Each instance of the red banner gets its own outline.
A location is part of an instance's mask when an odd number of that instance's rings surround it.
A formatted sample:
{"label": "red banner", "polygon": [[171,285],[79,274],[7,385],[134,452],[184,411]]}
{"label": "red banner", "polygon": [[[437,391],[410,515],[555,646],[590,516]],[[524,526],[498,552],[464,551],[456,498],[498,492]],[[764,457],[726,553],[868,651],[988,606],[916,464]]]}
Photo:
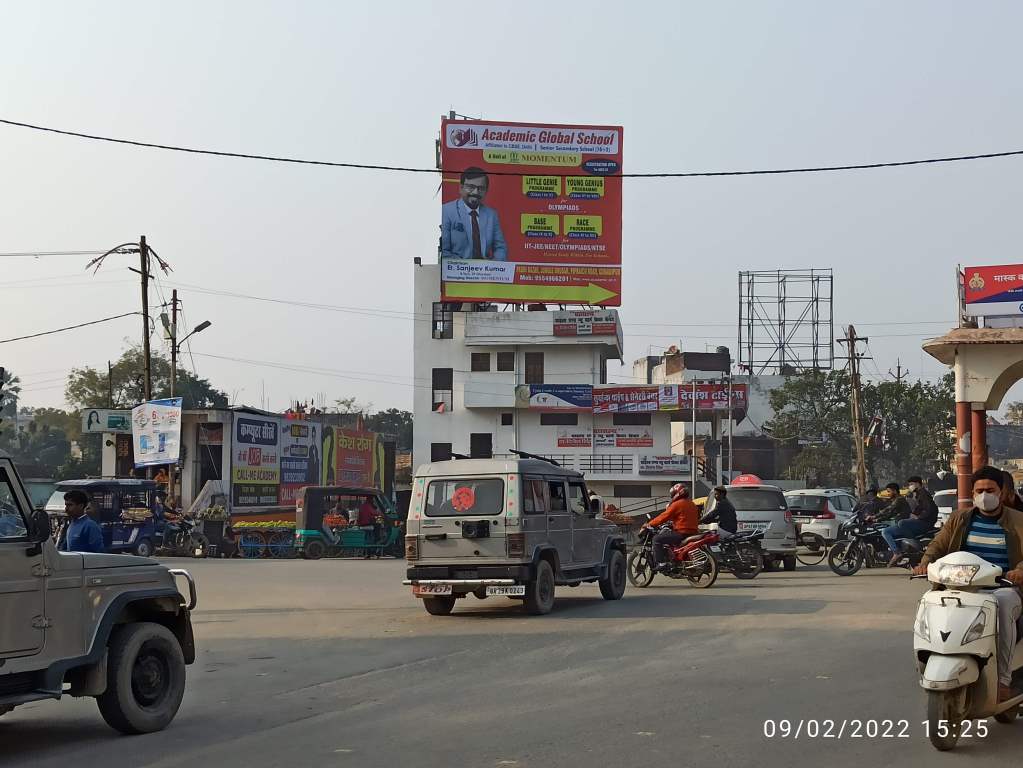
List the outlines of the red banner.
{"label": "red banner", "polygon": [[442,289],[444,299],[621,305],[621,214],[622,128],[617,126],[583,126],[444,119],[441,126],[442,194],[441,239]]}
{"label": "red banner", "polygon": [[658,410],[659,395],[657,386],[625,386],[621,387],[594,387],[593,392],[593,414],[607,413],[647,412]]}
{"label": "red banner", "polygon": [[[593,387],[593,413],[617,413],[692,410],[694,387],[690,384],[651,385],[612,387]],[[723,382],[696,383],[695,393],[698,412],[724,410],[729,410],[728,384]],[[732,387],[731,410],[745,410],[748,406],[748,385],[735,383]]]}
{"label": "red banner", "polygon": [[963,288],[967,315],[976,317],[985,316],[1006,316],[1023,314],[1023,265],[1004,265],[1000,266],[967,267],[963,272]]}

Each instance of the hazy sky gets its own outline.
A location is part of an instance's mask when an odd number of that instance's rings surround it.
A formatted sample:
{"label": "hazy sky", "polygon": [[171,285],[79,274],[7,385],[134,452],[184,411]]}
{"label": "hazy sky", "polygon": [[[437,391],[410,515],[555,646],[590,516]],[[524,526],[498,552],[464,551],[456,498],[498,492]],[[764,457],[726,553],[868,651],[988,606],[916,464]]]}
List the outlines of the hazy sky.
{"label": "hazy sky", "polygon": [[[714,170],[875,162],[1023,148],[1019,3],[904,2],[590,3],[290,2],[4,2],[0,30],[0,117],[85,132],[241,152],[418,166],[431,165],[440,115],[450,110],[493,119],[622,125],[626,171]],[[104,249],[144,234],[175,271],[160,287],[180,287],[187,323],[214,322],[192,345],[196,370],[241,402],[281,409],[293,398],[354,396],[377,407],[412,407],[412,258],[435,259],[439,216],[436,177],[209,158],[95,143],[0,125],[0,252]],[[611,376],[631,376],[631,360],[681,339],[688,349],[735,343],[738,269],[835,268],[835,322],[855,324],[871,341],[870,375],[887,372],[899,356],[914,376],[940,374],[942,366],[919,352],[922,337],[941,333],[954,318],[954,265],[1020,262],[1022,157],[923,167],[813,175],[624,182],[624,319],[628,365]],[[0,339],[138,309],[138,284],[127,256],[113,256],[95,278],[84,273],[87,256],[0,259]],[[67,366],[104,365],[141,333],[135,317],[42,339],[0,345],[0,362],[24,380],[23,405],[61,405]],[[201,294],[186,286],[373,310],[367,314],[316,310]],[[279,365],[333,369],[332,376],[282,370]],[[204,355],[262,361],[255,366]]]}

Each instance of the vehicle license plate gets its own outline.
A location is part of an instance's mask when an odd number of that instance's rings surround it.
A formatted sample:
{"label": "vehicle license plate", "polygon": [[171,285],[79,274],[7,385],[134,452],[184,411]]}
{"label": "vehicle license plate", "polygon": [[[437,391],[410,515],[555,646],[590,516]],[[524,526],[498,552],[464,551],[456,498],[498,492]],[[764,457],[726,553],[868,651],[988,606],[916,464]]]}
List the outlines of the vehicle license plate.
{"label": "vehicle license plate", "polygon": [[525,596],[525,585],[510,585],[508,586],[488,586],[486,593],[489,596]]}
{"label": "vehicle license plate", "polygon": [[432,584],[428,585],[413,585],[413,596],[419,596],[446,595],[452,595],[452,585],[448,584]]}
{"label": "vehicle license plate", "polygon": [[738,530],[745,531],[751,531],[760,532],[765,531],[770,527],[770,523],[752,522],[738,522]]}
{"label": "vehicle license plate", "polygon": [[813,518],[809,517],[799,516],[793,516],[793,522],[801,524],[805,523],[809,523],[813,521]]}

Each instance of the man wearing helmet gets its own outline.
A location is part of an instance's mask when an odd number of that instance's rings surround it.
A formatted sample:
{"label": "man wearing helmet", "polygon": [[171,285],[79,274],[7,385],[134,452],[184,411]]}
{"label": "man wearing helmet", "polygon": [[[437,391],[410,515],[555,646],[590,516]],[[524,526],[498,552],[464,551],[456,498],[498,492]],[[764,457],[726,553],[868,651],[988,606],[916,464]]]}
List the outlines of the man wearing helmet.
{"label": "man wearing helmet", "polygon": [[653,550],[657,568],[661,570],[669,560],[668,547],[679,545],[689,537],[699,534],[698,523],[698,509],[689,497],[689,489],[679,482],[670,489],[670,501],[665,511],[642,527],[652,530],[665,523],[671,522],[672,530],[660,533],[655,536]]}

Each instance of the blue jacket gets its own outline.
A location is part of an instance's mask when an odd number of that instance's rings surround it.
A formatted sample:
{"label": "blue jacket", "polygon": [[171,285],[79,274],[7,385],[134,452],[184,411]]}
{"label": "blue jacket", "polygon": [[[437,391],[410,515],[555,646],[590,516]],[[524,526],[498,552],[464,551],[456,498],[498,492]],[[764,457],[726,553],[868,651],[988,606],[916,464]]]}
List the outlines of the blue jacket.
{"label": "blue jacket", "polygon": [[[469,207],[459,199],[442,205],[441,242],[441,257],[446,258],[472,259],[473,255],[472,222]],[[482,205],[477,208],[483,258],[501,261],[507,261],[507,246],[500,224],[497,212],[492,208]]]}
{"label": "blue jacket", "polygon": [[86,514],[77,519],[69,522],[64,537],[64,545],[61,549],[68,552],[81,552],[104,553],[106,549],[104,544],[102,531],[99,525]]}

